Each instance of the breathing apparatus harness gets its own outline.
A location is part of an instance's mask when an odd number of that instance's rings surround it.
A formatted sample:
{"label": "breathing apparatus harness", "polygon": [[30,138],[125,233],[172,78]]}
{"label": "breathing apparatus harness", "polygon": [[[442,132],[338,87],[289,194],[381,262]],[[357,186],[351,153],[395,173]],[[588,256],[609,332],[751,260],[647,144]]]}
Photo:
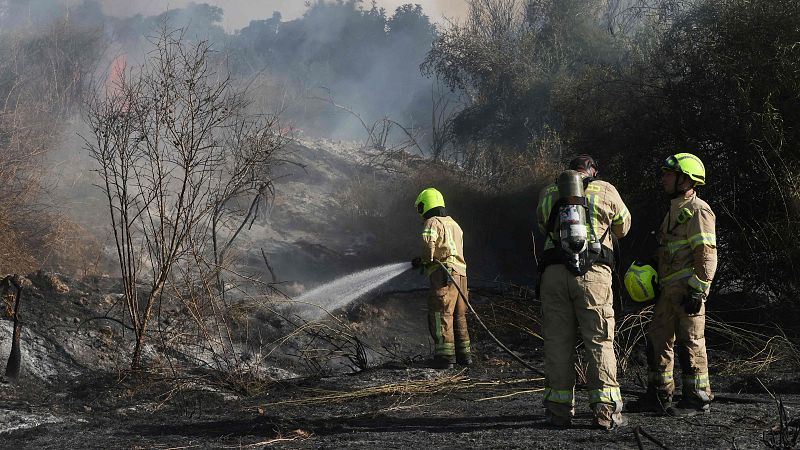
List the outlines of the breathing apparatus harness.
{"label": "breathing apparatus harness", "polygon": [[[602,245],[612,227],[608,227],[598,241],[592,220],[587,218],[589,207],[585,192],[589,184],[598,178],[592,177],[581,177],[579,172],[572,170],[566,170],[559,175],[557,182],[559,197],[550,211],[546,226],[546,235],[554,243],[554,248],[549,249],[544,252],[539,271],[543,272],[548,265],[555,264],[564,264],[570,272],[576,275],[583,275],[595,264],[605,264],[614,269],[614,253]],[[557,242],[553,235],[558,222],[559,238]]]}

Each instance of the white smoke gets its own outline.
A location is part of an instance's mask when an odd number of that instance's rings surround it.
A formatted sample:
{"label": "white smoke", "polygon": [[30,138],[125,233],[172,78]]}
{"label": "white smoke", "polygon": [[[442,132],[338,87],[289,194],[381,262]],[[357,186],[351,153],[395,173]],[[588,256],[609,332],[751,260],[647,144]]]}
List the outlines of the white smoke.
{"label": "white smoke", "polygon": [[[274,11],[280,12],[284,20],[291,20],[302,16],[307,8],[302,0],[146,0],[139,0],[132,2],[128,0],[98,0],[104,13],[110,15],[120,17],[127,17],[139,14],[146,16],[157,15],[171,9],[182,8],[191,3],[206,3],[224,8],[223,26],[228,32],[239,29],[248,25],[250,21],[270,17]],[[441,22],[446,18],[450,19],[463,17],[467,10],[466,0],[377,0],[378,7],[386,8],[388,16],[392,14],[397,7],[403,4],[420,4],[433,22]],[[84,0],[63,0],[67,6],[74,6],[80,4]],[[363,6],[368,9],[371,5],[371,1],[365,1]]]}

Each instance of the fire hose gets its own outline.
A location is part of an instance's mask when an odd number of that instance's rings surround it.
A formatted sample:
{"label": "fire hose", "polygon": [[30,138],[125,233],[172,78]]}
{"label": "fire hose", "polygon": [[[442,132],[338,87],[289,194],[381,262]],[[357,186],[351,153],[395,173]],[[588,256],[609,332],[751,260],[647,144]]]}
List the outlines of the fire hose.
{"label": "fire hose", "polygon": [[[545,377],[546,375],[541,370],[537,369],[514,353],[495,336],[488,328],[468,300],[451,274],[448,268],[440,261],[435,260],[445,272],[456,288],[459,294],[480,325],[497,344],[507,353],[524,366],[536,374]],[[771,400],[743,398],[732,395],[725,396],[715,395],[715,400],[737,404],[764,404],[771,403]],[[663,448],[668,448],[646,433],[641,427],[637,427],[644,436]],[[624,393],[640,397],[643,393],[630,390],[623,390]]]}
{"label": "fire hose", "polygon": [[513,352],[492,333],[472,306],[467,297],[462,291],[459,285],[453,277],[448,268],[440,261],[434,260],[435,262],[439,264],[456,288],[460,296],[465,302],[468,308],[475,317],[480,325],[495,342],[508,354],[525,367],[537,374],[543,377],[545,376],[544,372],[534,367]]}

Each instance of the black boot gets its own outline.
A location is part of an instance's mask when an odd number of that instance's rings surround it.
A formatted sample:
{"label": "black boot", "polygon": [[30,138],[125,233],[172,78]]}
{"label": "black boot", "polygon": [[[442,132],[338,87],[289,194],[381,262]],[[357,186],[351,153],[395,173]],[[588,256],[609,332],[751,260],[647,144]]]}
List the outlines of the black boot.
{"label": "black boot", "polygon": [[441,370],[452,369],[454,366],[454,360],[444,357],[436,356],[431,362],[429,366],[431,368]]}
{"label": "black boot", "polygon": [[464,366],[468,366],[472,364],[472,359],[470,354],[459,354],[457,355],[456,356],[456,362],[460,365]]}
{"label": "black boot", "polygon": [[631,413],[652,412],[664,414],[672,407],[672,396],[665,393],[649,390],[646,394],[633,401],[625,403],[624,410]]}
{"label": "black boot", "polygon": [[689,417],[710,412],[710,404],[694,397],[688,397],[684,396],[678,403],[673,406],[671,406],[667,409],[667,413],[672,416],[679,417]]}

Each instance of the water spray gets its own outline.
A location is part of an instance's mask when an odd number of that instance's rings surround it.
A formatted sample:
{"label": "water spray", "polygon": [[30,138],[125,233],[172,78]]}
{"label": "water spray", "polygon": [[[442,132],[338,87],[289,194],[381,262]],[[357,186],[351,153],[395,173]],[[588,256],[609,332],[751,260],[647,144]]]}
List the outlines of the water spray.
{"label": "water spray", "polygon": [[[315,317],[328,310],[339,308],[348,304],[354,300],[404,272],[409,271],[408,263],[395,263],[358,272],[338,279],[307,292],[295,301],[305,305],[305,315]],[[492,333],[472,306],[453,278],[451,273],[441,261],[434,260],[445,272],[456,288],[459,294],[480,325],[497,344],[507,353],[525,367],[538,375],[545,376],[545,374],[515,354]],[[324,301],[326,307],[321,306]]]}
{"label": "water spray", "polygon": [[537,374],[544,377],[546,376],[544,372],[534,367],[514,353],[493,334],[485,324],[472,306],[469,301],[453,278],[448,268],[440,261],[434,260],[437,264],[438,263],[453,283],[462,299],[464,300],[468,308],[476,318],[478,322],[494,341],[507,353],[525,367]]}
{"label": "water spray", "polygon": [[395,278],[408,270],[408,263],[394,263],[364,270],[344,276],[310,290],[294,300],[300,307],[298,314],[308,319],[318,319],[330,311],[341,308],[364,295]]}

